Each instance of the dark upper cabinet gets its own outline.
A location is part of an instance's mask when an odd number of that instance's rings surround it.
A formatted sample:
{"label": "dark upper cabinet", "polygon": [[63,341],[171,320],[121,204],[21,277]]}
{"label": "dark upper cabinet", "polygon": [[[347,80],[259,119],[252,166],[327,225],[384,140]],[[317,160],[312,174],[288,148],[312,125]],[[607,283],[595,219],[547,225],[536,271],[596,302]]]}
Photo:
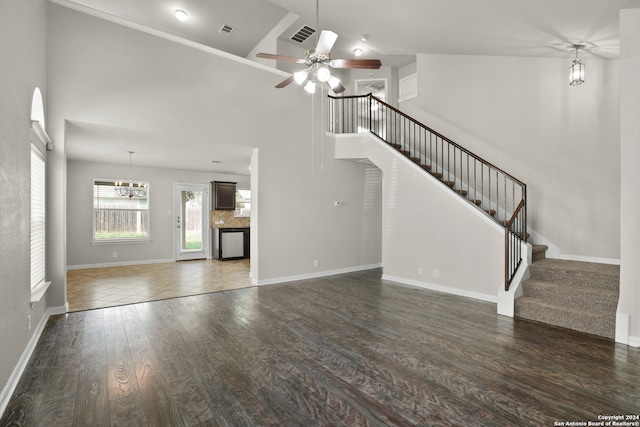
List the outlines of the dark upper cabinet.
{"label": "dark upper cabinet", "polygon": [[235,199],[236,191],[236,182],[225,182],[213,181],[214,203],[214,210],[235,210],[236,203]]}

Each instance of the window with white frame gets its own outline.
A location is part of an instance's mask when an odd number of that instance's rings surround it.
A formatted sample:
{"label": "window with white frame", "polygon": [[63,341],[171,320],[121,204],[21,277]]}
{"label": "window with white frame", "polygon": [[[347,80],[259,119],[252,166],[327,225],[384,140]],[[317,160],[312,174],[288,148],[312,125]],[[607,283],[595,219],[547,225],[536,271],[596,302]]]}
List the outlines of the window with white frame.
{"label": "window with white frame", "polygon": [[234,216],[239,217],[250,217],[251,213],[251,190],[236,190],[236,207],[235,211]]}
{"label": "window with white frame", "polygon": [[104,242],[127,242],[150,241],[149,214],[149,182],[143,182],[135,185],[145,189],[142,194],[134,195],[120,195],[117,190],[121,182],[116,180],[94,179],[93,186],[93,243]]}

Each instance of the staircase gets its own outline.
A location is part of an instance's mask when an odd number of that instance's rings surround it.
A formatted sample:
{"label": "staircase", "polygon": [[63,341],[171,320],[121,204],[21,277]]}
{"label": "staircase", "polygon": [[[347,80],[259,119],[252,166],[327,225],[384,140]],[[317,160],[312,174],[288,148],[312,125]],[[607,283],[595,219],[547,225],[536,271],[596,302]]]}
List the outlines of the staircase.
{"label": "staircase", "polygon": [[[526,185],[506,172],[370,94],[362,96],[329,96],[328,131],[334,134],[371,132],[447,187],[486,213],[505,229],[505,291],[509,293],[509,288],[523,260],[522,246],[527,240]],[[550,259],[546,258],[547,246],[533,245],[532,263],[529,267],[530,278],[522,283],[523,295],[514,300],[514,315],[521,318],[571,329],[611,339],[615,339],[615,325],[619,288],[619,266]]]}
{"label": "staircase", "polygon": [[464,148],[436,131],[421,123],[381,100],[369,94],[360,96],[329,96],[328,113],[328,132],[335,134],[369,132],[415,163],[425,172],[436,178],[445,186],[467,200],[491,217],[505,229],[505,286],[507,290],[522,261],[522,243],[526,241],[526,185],[522,182],[501,169]]}
{"label": "staircase", "polygon": [[545,257],[546,246],[533,246],[533,262],[530,266],[530,278],[522,283],[523,295],[515,300],[515,317],[558,326],[611,339],[615,339],[615,324],[619,290],[619,266],[605,264],[549,259]]}

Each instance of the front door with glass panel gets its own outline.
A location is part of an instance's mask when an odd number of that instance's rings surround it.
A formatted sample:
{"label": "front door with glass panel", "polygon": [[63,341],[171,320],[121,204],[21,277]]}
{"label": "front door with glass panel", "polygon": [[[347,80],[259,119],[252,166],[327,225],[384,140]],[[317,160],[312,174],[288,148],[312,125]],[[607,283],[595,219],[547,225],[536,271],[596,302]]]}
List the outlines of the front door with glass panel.
{"label": "front door with glass panel", "polygon": [[175,202],[176,261],[208,258],[209,254],[209,208],[208,185],[202,184],[175,184],[174,198]]}

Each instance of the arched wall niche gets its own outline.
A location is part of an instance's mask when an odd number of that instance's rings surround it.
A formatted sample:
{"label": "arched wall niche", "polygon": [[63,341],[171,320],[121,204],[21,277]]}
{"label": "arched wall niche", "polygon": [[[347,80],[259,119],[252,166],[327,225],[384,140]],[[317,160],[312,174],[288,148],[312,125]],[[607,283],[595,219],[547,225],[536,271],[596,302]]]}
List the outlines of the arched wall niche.
{"label": "arched wall niche", "polygon": [[40,89],[36,87],[33,93],[31,109],[31,120],[39,122],[43,130],[45,130],[45,117],[42,96]]}

